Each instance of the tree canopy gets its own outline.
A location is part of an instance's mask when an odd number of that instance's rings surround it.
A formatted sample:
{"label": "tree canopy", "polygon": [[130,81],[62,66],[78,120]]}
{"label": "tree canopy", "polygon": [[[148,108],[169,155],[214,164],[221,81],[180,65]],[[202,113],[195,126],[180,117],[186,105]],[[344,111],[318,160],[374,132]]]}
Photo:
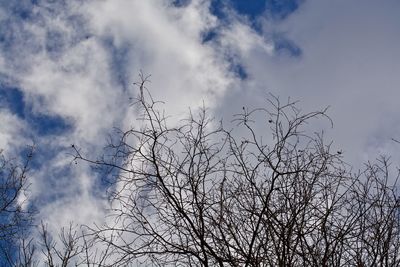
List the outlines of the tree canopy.
{"label": "tree canopy", "polygon": [[[312,132],[308,126],[315,120],[330,120],[326,110],[304,113],[299,108],[297,102],[285,101],[270,95],[264,107],[251,109],[244,107],[239,114],[234,115],[230,128],[212,118],[206,108],[190,111],[186,118],[176,123],[171,123],[162,108],[162,102],[155,101],[145,87],[148,79],[142,75],[138,86],[141,93],[133,102],[138,118],[130,129],[121,129],[117,138],[110,142],[105,156],[86,155],[79,147],[72,145],[74,160],[87,163],[112,177],[109,189],[110,209],[106,223],[99,225],[72,226],[61,230],[58,237],[48,232],[44,222],[40,228],[42,241],[31,240],[27,243],[20,243],[20,251],[31,257],[29,261],[15,255],[10,256],[9,264],[13,266],[70,266],[75,265],[98,266],[343,266],[398,266],[400,262],[400,243],[399,196],[397,188],[398,172],[392,174],[388,158],[381,157],[375,162],[367,162],[364,169],[356,172],[345,162],[341,151],[333,151],[331,142],[324,140],[323,132]],[[11,212],[11,217],[19,215],[18,206],[12,202],[25,183],[25,166],[17,172],[3,164],[1,195],[1,212]],[[9,227],[3,222],[1,236],[13,236]],[[42,255],[43,262],[36,260],[38,254]]]}

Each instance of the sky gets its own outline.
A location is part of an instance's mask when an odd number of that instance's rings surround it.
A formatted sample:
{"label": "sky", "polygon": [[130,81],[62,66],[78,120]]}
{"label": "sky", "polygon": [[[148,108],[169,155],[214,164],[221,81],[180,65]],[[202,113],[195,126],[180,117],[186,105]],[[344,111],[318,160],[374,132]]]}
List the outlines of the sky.
{"label": "sky", "polygon": [[70,0],[0,0],[0,146],[6,155],[15,158],[22,156],[27,145],[35,144],[36,151],[30,174],[31,184],[27,193],[19,201],[37,206],[39,219],[48,222],[50,229],[57,229],[73,220],[77,225],[103,219],[107,205],[100,175],[84,164],[73,164],[71,157],[71,144],[76,144],[88,155],[100,155],[114,127],[126,129],[136,121],[129,99],[139,94],[134,84],[140,71],[152,75],[148,87],[154,98],[165,102],[164,108],[177,122],[191,109],[205,104],[216,118],[228,121],[245,106],[251,108],[262,107],[268,94],[299,100],[299,105],[305,112],[319,110],[329,106],[328,114],[335,124],[332,129],[329,124],[324,125],[327,139],[334,141],[333,146],[343,151],[345,159],[357,168],[365,161],[375,159],[381,154],[391,155],[394,165],[400,161],[399,147],[391,138],[400,138],[400,116],[398,104],[400,96],[400,1],[394,0],[279,0]]}

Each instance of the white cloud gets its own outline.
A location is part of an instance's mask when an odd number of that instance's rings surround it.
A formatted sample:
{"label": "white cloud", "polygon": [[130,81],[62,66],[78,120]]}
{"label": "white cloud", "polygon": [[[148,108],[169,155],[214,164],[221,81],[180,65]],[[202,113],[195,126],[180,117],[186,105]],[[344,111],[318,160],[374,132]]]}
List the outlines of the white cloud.
{"label": "white cloud", "polygon": [[47,114],[60,115],[67,119],[71,119],[75,124],[75,133],[80,138],[89,142],[98,138],[99,131],[109,128],[115,118],[114,116],[120,112],[120,107],[118,98],[120,93],[119,89],[112,81],[108,64],[108,59],[103,48],[92,40],[86,40],[71,48],[56,61],[50,60],[44,55],[35,58],[35,67],[21,78],[21,83],[27,96],[27,101],[32,103],[35,111]]}
{"label": "white cloud", "polygon": [[[91,24],[97,35],[111,37],[117,45],[127,44],[130,48],[128,64],[131,74],[131,79],[136,76],[140,69],[152,74],[151,85],[151,90],[156,99],[164,99],[173,113],[186,110],[188,106],[197,106],[204,100],[211,104],[219,98],[232,83],[233,77],[226,71],[227,65],[210,46],[201,43],[201,36],[204,31],[214,26],[215,18],[207,12],[208,2],[193,1],[187,8],[175,9],[166,5],[166,1],[133,1],[120,0],[111,2],[98,1],[86,7],[92,17]],[[172,105],[167,103],[176,103],[177,99],[181,105]]]}
{"label": "white cloud", "polygon": [[[25,147],[22,144],[27,141],[24,135],[26,130],[26,126],[24,122],[19,119],[16,115],[11,114],[11,113],[1,109],[0,105],[0,121],[2,126],[0,128],[0,149],[7,155],[11,155],[9,156],[13,157],[17,156],[13,152],[14,150],[18,150]],[[27,142],[26,145],[30,145]]]}
{"label": "white cloud", "polygon": [[[19,88],[23,91],[26,105],[31,106],[34,113],[60,117],[72,124],[72,129],[57,136],[36,136],[37,145],[53,156],[38,155],[45,163],[33,173],[31,195],[43,199],[40,208],[40,218],[50,223],[49,227],[55,229],[67,224],[73,219],[77,222],[88,222],[92,219],[100,218],[104,208],[102,200],[98,200],[93,188],[98,181],[95,174],[87,168],[75,168],[71,171],[71,164],[68,148],[73,142],[89,155],[97,156],[105,143],[105,136],[115,126],[135,123],[129,103],[129,97],[138,94],[133,85],[126,89],[119,81],[117,74],[128,80],[125,85],[134,82],[140,69],[152,74],[150,89],[155,98],[166,101],[165,109],[174,114],[186,113],[189,107],[201,105],[203,100],[209,105],[215,105],[236,79],[228,70],[229,65],[212,45],[202,43],[202,33],[218,24],[215,17],[209,13],[207,1],[194,1],[185,8],[174,8],[166,1],[137,1],[117,0],[115,1],[71,1],[60,9],[53,10],[54,6],[44,2],[35,8],[36,18],[31,21],[19,21],[18,27],[23,30],[18,38],[24,41],[8,52],[17,54],[12,65],[2,64],[1,72],[15,79]],[[127,53],[113,65],[112,49],[126,49]],[[71,16],[80,16],[86,24],[78,28],[71,21]],[[51,197],[45,195],[51,184]],[[9,133],[3,140],[12,139]],[[128,73],[117,73],[126,69]],[[36,49],[26,49],[30,45]],[[7,127],[7,132],[11,131],[12,127]]]}

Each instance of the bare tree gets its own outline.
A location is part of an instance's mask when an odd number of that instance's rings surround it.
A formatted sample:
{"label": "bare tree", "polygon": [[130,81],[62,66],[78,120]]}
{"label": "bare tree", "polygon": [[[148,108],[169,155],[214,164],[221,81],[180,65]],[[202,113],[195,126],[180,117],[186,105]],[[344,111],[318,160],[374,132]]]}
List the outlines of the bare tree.
{"label": "bare tree", "polygon": [[50,235],[47,229],[47,226],[42,222],[41,224],[42,252],[45,256],[46,260],[44,261],[45,266],[52,267],[60,266],[61,267],[66,267],[72,264],[77,262],[76,258],[82,253],[82,248],[79,243],[81,236],[78,235],[78,232],[75,228],[71,223],[68,229],[64,228],[61,229],[58,239],[61,241],[61,245],[57,247],[57,243]]}
{"label": "bare tree", "polygon": [[[397,174],[391,179],[388,160],[383,158],[375,163],[368,163],[363,171],[354,174],[349,165],[342,161],[342,151],[331,151],[332,144],[324,142],[323,133],[308,133],[307,126],[313,119],[324,118],[331,122],[325,111],[302,113],[297,107],[297,103],[289,101],[283,104],[278,98],[270,96],[266,107],[250,110],[244,108],[240,114],[235,115],[236,126],[228,131],[222,125],[210,119],[205,108],[201,109],[176,125],[171,126],[166,115],[159,108],[160,102],[154,101],[145,87],[148,78],[141,75],[141,81],[138,85],[141,93],[135,103],[140,113],[139,125],[121,133],[118,142],[111,142],[108,148],[114,155],[94,160],[83,156],[80,150],[74,146],[76,160],[83,160],[118,175],[111,192],[112,220],[107,224],[90,228],[93,241],[106,244],[108,257],[100,266],[135,266],[139,264],[159,266],[393,266],[400,266],[399,197],[396,187]],[[259,125],[266,126],[259,132]]]}
{"label": "bare tree", "polygon": [[[18,265],[17,262],[24,262],[27,266],[32,260],[31,240],[26,239],[25,234],[31,225],[33,213],[32,209],[28,207],[23,207],[25,199],[24,195],[29,184],[27,178],[27,174],[29,170],[29,166],[33,156],[34,146],[26,148],[26,155],[22,163],[17,159],[7,159],[4,155],[2,150],[0,150],[0,264]],[[17,249],[21,247],[20,251]]]}
{"label": "bare tree", "polygon": [[353,237],[351,241],[351,260],[359,266],[400,266],[400,201],[397,182],[399,175],[398,170],[396,175],[390,175],[390,166],[388,158],[381,157],[376,164],[368,163],[366,165],[364,179],[356,182],[355,189],[351,195],[353,202],[354,208],[359,214],[358,219],[355,223]]}
{"label": "bare tree", "polygon": [[137,125],[126,131],[119,131],[119,138],[109,144],[106,152],[113,152],[95,160],[84,156],[79,148],[72,146],[76,160],[83,160],[105,171],[112,179],[112,185],[109,189],[111,211],[106,224],[90,226],[72,226],[63,229],[53,236],[42,222],[38,241],[24,233],[32,218],[30,211],[22,209],[19,197],[27,187],[26,175],[33,150],[29,150],[25,164],[16,164],[2,157],[0,161],[0,240],[3,266],[89,266],[307,266],[400,266],[400,210],[397,183],[400,171],[390,166],[389,158],[381,157],[375,162],[367,162],[364,169],[356,173],[344,162],[342,151],[332,151],[332,143],[325,143],[323,132],[310,132],[308,125],[315,119],[325,119],[330,122],[325,110],[303,114],[294,101],[283,102],[273,96],[268,97],[266,107],[251,110],[244,108],[233,118],[232,130],[211,119],[205,107],[190,113],[186,119],[172,124],[160,108],[161,102],[154,101],[145,86],[148,79],[141,74],[140,95],[134,102],[139,116]]}
{"label": "bare tree", "polygon": [[59,235],[54,239],[47,229],[47,227],[42,221],[40,234],[42,253],[45,259],[42,263],[42,265],[50,267],[84,266],[90,267],[93,266],[104,266],[103,263],[108,257],[108,249],[109,245],[105,246],[96,246],[95,239],[87,237],[83,228],[71,223],[68,228],[61,228]]}
{"label": "bare tree", "polygon": [[0,266],[21,267],[48,266],[48,267],[87,266],[102,266],[102,264],[108,256],[108,251],[107,246],[95,246],[95,240],[86,238],[85,232],[81,226],[71,224],[66,228],[62,228],[56,233],[49,232],[45,223],[41,222],[39,226],[35,225],[35,213],[33,209],[30,205],[26,205],[24,195],[29,185],[28,178],[29,167],[33,158],[34,147],[32,146],[25,151],[27,153],[24,162],[19,162],[18,159],[7,159],[0,149]]}

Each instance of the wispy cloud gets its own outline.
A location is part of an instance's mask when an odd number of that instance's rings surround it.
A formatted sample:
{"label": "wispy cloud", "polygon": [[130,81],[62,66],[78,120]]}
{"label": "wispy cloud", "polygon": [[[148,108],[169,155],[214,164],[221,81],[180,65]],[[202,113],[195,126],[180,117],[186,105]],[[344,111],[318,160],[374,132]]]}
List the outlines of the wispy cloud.
{"label": "wispy cloud", "polygon": [[22,126],[45,129],[65,127],[65,131],[36,132],[32,137],[37,145],[37,167],[32,173],[31,195],[39,205],[40,216],[56,228],[72,220],[82,223],[91,218],[99,218],[104,207],[98,193],[98,178],[87,166],[71,164],[72,158],[68,154],[72,142],[89,155],[98,155],[106,141],[106,136],[114,126],[121,127],[134,123],[134,113],[129,107],[129,98],[138,94],[133,84],[140,69],[152,74],[151,91],[155,97],[166,101],[166,108],[175,114],[185,113],[189,107],[201,105],[203,100],[209,105],[215,105],[238,77],[229,71],[229,65],[213,46],[202,42],[202,34],[218,24],[217,18],[209,12],[209,3],[201,1],[192,1],[189,5],[178,7],[164,1],[119,1],[110,2],[98,1],[72,1],[62,4],[52,4],[43,0],[25,7],[16,5],[2,5],[3,20],[8,24],[2,33],[3,37],[0,69],[1,73],[13,79],[13,85],[22,95],[21,113],[29,114],[30,121],[12,114],[12,110],[5,108],[2,122],[12,122],[5,128],[2,140],[4,148],[13,135],[20,135]]}

